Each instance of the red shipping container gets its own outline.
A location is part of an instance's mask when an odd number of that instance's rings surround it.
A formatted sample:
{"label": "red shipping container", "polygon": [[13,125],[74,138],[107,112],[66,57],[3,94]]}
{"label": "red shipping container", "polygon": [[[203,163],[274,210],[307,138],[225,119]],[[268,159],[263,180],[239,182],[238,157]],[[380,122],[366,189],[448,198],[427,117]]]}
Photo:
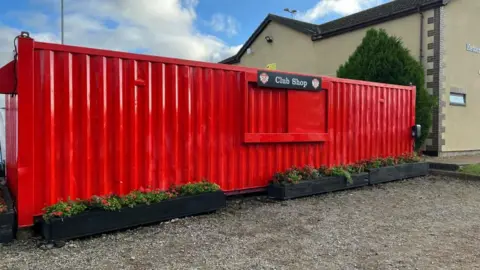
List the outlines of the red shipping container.
{"label": "red shipping container", "polygon": [[321,91],[307,91],[262,87],[257,84],[258,74],[256,69],[70,46],[37,42],[27,37],[19,37],[18,42],[18,61],[0,69],[0,92],[9,94],[7,100],[7,171],[8,183],[17,201],[18,223],[20,227],[33,225],[34,216],[42,214],[42,208],[63,199],[85,198],[112,193],[124,194],[139,187],[166,188],[171,185],[207,179],[218,183],[225,192],[246,192],[265,187],[274,173],[294,165],[310,164],[315,166],[345,164],[372,157],[395,155],[413,151],[411,128],[415,123],[415,87],[390,85],[321,76]]}

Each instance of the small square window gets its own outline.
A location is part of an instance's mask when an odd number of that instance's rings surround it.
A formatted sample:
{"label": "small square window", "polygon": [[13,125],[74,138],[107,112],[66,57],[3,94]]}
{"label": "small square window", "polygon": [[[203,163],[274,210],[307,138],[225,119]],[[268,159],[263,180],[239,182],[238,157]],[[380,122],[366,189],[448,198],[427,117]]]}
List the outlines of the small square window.
{"label": "small square window", "polygon": [[449,97],[450,103],[451,105],[455,105],[466,106],[466,94],[458,93],[450,93],[450,99]]}

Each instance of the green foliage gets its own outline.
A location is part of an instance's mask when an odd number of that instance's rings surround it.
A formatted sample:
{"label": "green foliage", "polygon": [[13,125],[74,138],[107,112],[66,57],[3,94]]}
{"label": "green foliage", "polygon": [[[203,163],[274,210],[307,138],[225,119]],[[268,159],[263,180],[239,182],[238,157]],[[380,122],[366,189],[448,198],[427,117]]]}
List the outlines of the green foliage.
{"label": "green foliage", "polygon": [[303,179],[302,174],[304,175],[305,173],[300,172],[300,170],[294,167],[288,169],[284,172],[277,172],[274,176],[272,182],[277,183],[284,184],[288,183],[293,184],[297,183]]}
{"label": "green foliage", "polygon": [[346,170],[351,174],[356,174],[365,172],[366,168],[366,164],[364,163],[357,163],[355,164],[346,166]]}
{"label": "green foliage", "polygon": [[310,165],[305,165],[303,168],[299,169],[300,176],[305,180],[318,179],[316,178],[320,177],[320,173],[319,170]]}
{"label": "green foliage", "polygon": [[126,195],[122,197],[120,201],[122,207],[129,207],[131,208],[137,205],[141,204],[145,204],[150,205],[148,204],[156,203],[173,198],[177,197],[177,193],[172,191],[167,191],[153,190],[140,188],[139,190],[135,190]]}
{"label": "green foliage", "polygon": [[93,196],[88,203],[89,208],[97,208],[106,210],[113,211],[121,209],[122,206],[120,197],[114,195],[111,195],[107,196]]}
{"label": "green foliage", "polygon": [[466,165],[459,169],[459,171],[464,173],[476,175],[480,175],[480,164],[469,164],[471,165]]}
{"label": "green foliage", "polygon": [[351,174],[346,166],[335,166],[331,168],[321,167],[320,169],[320,173],[325,176],[341,176],[345,178],[349,184],[353,184]]}
{"label": "green foliage", "polygon": [[332,175],[337,176],[341,176],[345,177],[345,178],[349,184],[353,184],[353,181],[350,172],[348,170],[341,166],[337,166],[339,167],[334,167],[332,170]]}
{"label": "green foliage", "polygon": [[49,218],[56,217],[67,217],[71,216],[76,215],[83,212],[88,208],[87,205],[83,201],[77,200],[75,201],[69,200],[65,202],[61,201],[51,206],[44,209],[44,216],[43,214],[44,219],[48,220]]}
{"label": "green foliage", "polygon": [[213,192],[219,190],[220,188],[219,186],[213,183],[208,182],[204,180],[203,181],[196,183],[188,183],[184,185],[182,185],[174,189],[181,196],[188,196],[195,195],[207,192]]}
{"label": "green foliage", "polygon": [[393,157],[380,158],[376,158],[366,161],[362,161],[361,163],[365,164],[365,168],[367,169],[384,167],[388,166],[392,166],[400,164],[411,163],[415,163],[420,161],[420,157],[415,153],[406,153],[401,155]]}
{"label": "green foliage", "polygon": [[[295,184],[303,180],[317,180],[323,176],[344,176],[350,184],[352,181],[351,174],[348,167],[344,166],[338,166],[330,168],[323,166],[317,169],[310,165],[305,165],[304,167],[300,168],[295,167],[295,166],[288,169],[283,172],[276,172],[272,180],[273,183],[284,184]],[[354,172],[353,165],[352,167],[351,167]]]}
{"label": "green foliage", "polygon": [[404,47],[401,40],[394,36],[389,36],[384,30],[369,29],[361,43],[345,63],[338,68],[336,77],[393,84],[402,85],[410,85],[410,83],[416,86],[416,122],[422,126],[422,132],[421,136],[415,143],[415,148],[419,149],[425,141],[432,125],[432,111],[436,103],[435,99],[428,93],[425,87],[425,77],[424,70],[420,62],[412,57],[408,49]]}
{"label": "green foliage", "polygon": [[411,163],[415,163],[420,161],[422,159],[415,153],[406,153],[401,155],[397,157],[396,156],[397,162],[397,164]]}
{"label": "green foliage", "polygon": [[386,158],[377,158],[373,159],[367,163],[367,169],[373,168],[377,168],[389,166],[392,166],[403,163],[405,162],[399,162],[398,158],[392,157],[388,157]]}
{"label": "green foliage", "polygon": [[386,166],[386,162],[385,164],[384,159],[379,158],[375,158],[377,159],[374,159],[368,162],[367,167],[369,169],[374,168],[378,168]]}

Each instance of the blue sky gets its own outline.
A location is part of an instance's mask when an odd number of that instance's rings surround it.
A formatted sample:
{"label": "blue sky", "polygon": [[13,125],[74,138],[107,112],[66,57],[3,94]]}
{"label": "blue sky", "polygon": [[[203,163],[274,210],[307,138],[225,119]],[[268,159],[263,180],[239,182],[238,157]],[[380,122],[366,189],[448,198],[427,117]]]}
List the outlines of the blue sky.
{"label": "blue sky", "polygon": [[[292,17],[289,13],[285,12],[283,8],[287,8],[305,11],[315,6],[320,1],[316,0],[304,0],[300,1],[284,0],[248,0],[244,1],[234,0],[228,0],[224,1],[229,5],[221,5],[222,1],[214,0],[200,0],[198,7],[198,13],[205,18],[209,18],[216,13],[220,13],[229,14],[239,21],[240,27],[238,35],[233,36],[229,36],[224,33],[214,33],[210,27],[203,25],[199,26],[201,30],[211,34],[217,35],[232,44],[239,44],[245,42],[263,20],[268,13],[271,13],[283,16]],[[317,21],[329,20],[340,16],[332,12],[326,17]]]}
{"label": "blue sky", "polygon": [[[386,2],[387,0],[222,0],[65,0],[65,43],[75,45],[144,53],[208,61],[218,61],[235,53],[247,39],[268,13],[272,13],[289,17],[283,8],[298,9],[297,19],[316,23],[320,23],[337,18]],[[36,40],[51,42],[60,42],[60,0],[18,0],[14,1],[3,1],[0,5],[0,53],[0,65],[4,63],[11,56],[12,40],[21,30],[28,30]]]}

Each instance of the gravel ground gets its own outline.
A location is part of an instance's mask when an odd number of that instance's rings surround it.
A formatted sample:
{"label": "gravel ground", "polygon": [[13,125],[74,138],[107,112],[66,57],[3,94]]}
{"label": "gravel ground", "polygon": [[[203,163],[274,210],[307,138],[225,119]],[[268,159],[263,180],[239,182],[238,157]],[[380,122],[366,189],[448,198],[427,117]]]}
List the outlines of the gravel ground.
{"label": "gravel ground", "polygon": [[0,269],[480,269],[480,183],[431,176],[423,178],[284,202],[267,202],[263,197],[229,200],[227,208],[214,214],[183,219],[123,232],[70,242],[63,248],[44,251],[36,248],[33,240],[17,242],[7,247],[0,247]]}

